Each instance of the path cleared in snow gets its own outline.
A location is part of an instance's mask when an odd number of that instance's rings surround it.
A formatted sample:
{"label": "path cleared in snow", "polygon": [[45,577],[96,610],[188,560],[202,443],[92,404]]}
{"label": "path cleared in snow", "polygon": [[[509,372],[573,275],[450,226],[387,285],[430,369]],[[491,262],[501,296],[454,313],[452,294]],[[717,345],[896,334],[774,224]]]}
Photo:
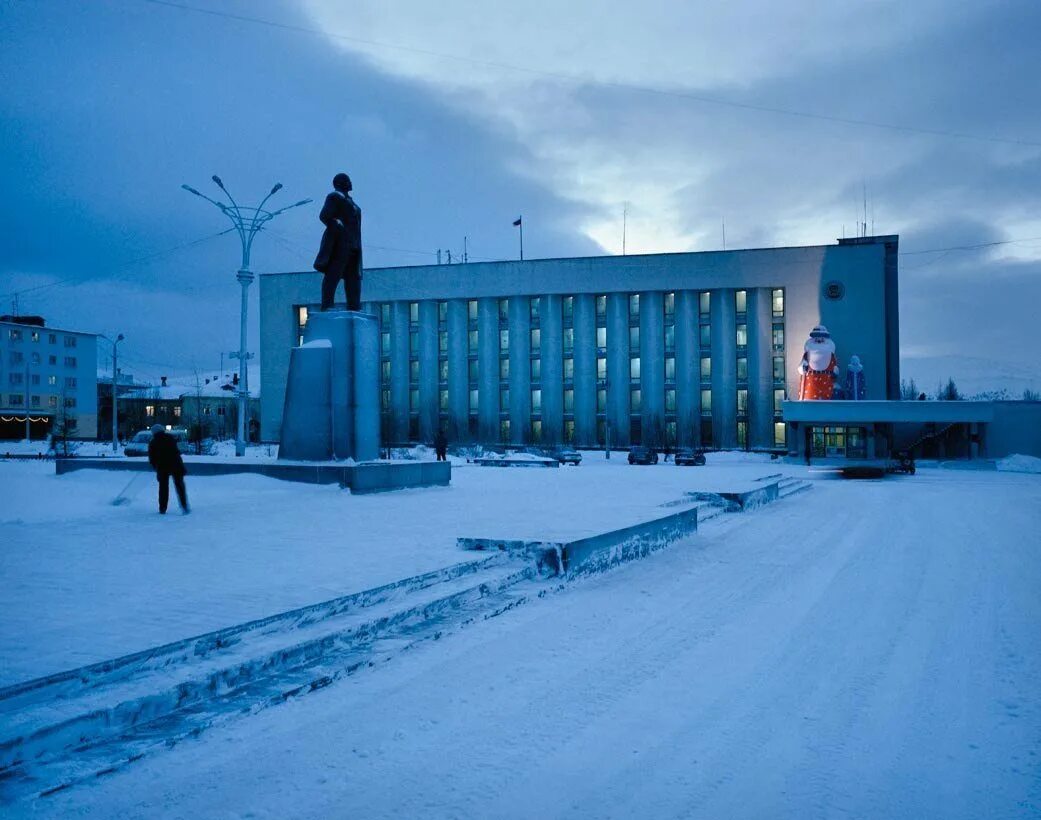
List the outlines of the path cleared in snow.
{"label": "path cleared in snow", "polygon": [[[193,514],[182,518],[174,501],[167,516],[157,515],[155,482],[152,475],[86,471],[55,477],[53,463],[0,462],[0,531],[3,535],[0,551],[0,686],[92,663],[358,591],[475,558],[456,547],[456,537],[577,538],[664,515],[661,503],[680,499],[687,490],[726,489],[781,468],[767,458],[726,454],[713,456],[709,468],[678,468],[671,464],[631,468],[618,453],[609,463],[591,455],[580,468],[500,469],[469,466],[453,469],[452,486],[357,496],[333,486],[301,485],[257,476],[187,477]],[[133,475],[138,475],[130,505],[115,507],[110,503]]]}
{"label": "path cleared in snow", "polygon": [[100,781],[36,802],[35,817],[378,817],[1022,818],[1041,814],[1041,479],[1026,475],[929,470],[916,475],[869,482],[820,482],[811,493],[707,527],[686,542],[618,570],[572,584],[567,590],[302,699],[203,735]]}

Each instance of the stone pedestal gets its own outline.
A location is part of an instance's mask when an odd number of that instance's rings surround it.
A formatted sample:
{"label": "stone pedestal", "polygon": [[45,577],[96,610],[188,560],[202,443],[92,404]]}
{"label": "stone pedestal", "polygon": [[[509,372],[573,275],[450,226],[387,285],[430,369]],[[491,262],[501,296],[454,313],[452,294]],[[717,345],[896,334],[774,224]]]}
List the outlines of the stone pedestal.
{"label": "stone pedestal", "polygon": [[292,350],[287,385],[279,452],[279,459],[321,461],[335,459],[373,460],[379,456],[379,333],[376,318],[366,313],[350,311],[315,312],[309,316],[302,345]]}

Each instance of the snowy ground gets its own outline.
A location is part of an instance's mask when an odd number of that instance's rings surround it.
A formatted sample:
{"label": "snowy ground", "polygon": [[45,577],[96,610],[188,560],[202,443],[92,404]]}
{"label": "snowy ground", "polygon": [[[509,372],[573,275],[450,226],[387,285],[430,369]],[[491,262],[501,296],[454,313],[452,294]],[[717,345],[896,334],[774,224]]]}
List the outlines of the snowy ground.
{"label": "snowy ground", "polygon": [[116,507],[109,504],[134,474],[90,470],[55,477],[53,462],[0,462],[0,531],[3,535],[0,551],[0,686],[98,661],[372,587],[476,557],[456,549],[456,537],[573,538],[664,515],[661,503],[681,499],[685,490],[733,488],[782,467],[757,456],[715,455],[708,468],[631,467],[618,454],[609,462],[591,455],[582,466],[532,470],[460,466],[453,470],[452,486],[356,497],[337,488],[295,484],[257,476],[187,477],[193,514],[180,517],[174,500],[169,515],[157,515],[154,478],[138,473],[132,504]]}
{"label": "snowy ground", "polygon": [[[864,482],[822,481],[808,494],[707,527],[687,542],[597,577],[294,702],[230,724],[87,786],[42,799],[28,811],[39,817],[384,817],[1015,818],[1041,816],[1041,479],[1030,474],[922,469],[917,476]],[[496,492],[495,480],[526,481],[533,471],[480,471],[478,482]],[[465,497],[474,469],[455,488]]]}

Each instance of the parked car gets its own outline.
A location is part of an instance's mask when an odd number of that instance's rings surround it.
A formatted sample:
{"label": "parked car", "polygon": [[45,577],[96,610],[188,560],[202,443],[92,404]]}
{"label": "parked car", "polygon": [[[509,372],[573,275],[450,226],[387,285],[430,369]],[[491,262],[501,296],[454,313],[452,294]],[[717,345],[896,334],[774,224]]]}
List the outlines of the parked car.
{"label": "parked car", "polygon": [[[137,433],[124,448],[124,455],[133,457],[138,456],[147,456],[149,444],[152,438],[152,430],[144,430]],[[166,431],[176,439],[179,451],[184,454],[188,454],[193,451],[187,435],[187,431],[179,428]]]}
{"label": "parked car", "polygon": [[638,464],[645,465],[656,464],[658,461],[658,453],[651,448],[642,446],[636,446],[629,449],[628,462],[631,465]]}
{"label": "parked car", "polygon": [[569,464],[577,466],[582,462],[582,455],[575,449],[568,447],[559,447],[550,451],[548,455],[562,464]]}
{"label": "parked car", "polygon": [[704,466],[706,463],[706,458],[703,451],[694,448],[680,447],[675,452],[674,461],[677,466]]}

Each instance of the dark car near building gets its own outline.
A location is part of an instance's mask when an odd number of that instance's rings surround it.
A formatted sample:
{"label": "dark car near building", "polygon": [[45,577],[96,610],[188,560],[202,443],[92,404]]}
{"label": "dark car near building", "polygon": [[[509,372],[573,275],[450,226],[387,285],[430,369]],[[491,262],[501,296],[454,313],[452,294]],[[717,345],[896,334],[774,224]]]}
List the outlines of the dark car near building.
{"label": "dark car near building", "polygon": [[560,447],[552,449],[548,453],[549,457],[556,459],[561,464],[569,464],[577,466],[582,462],[582,455],[575,449],[568,447]]}
{"label": "dark car near building", "polygon": [[704,466],[706,463],[706,458],[703,451],[693,448],[678,448],[675,453],[674,461],[677,466]]}
{"label": "dark car near building", "polygon": [[637,464],[644,465],[656,464],[658,461],[658,455],[656,451],[650,448],[641,446],[635,446],[630,449],[628,455],[628,463],[631,465]]}

